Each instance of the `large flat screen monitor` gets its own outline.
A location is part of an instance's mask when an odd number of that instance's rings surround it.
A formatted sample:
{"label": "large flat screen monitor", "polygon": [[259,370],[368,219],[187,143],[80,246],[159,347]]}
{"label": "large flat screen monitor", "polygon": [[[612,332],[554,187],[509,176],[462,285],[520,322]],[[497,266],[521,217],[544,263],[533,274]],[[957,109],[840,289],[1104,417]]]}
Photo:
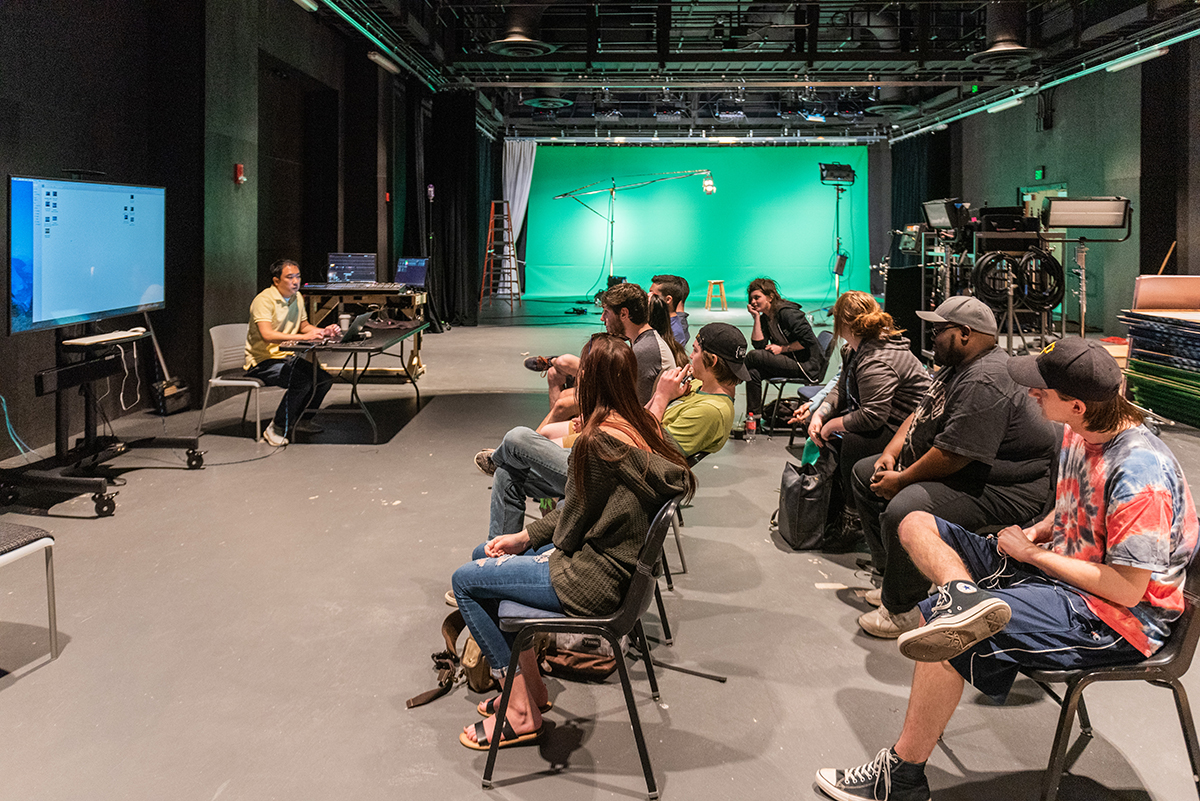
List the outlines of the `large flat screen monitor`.
{"label": "large flat screen monitor", "polygon": [[165,222],[165,188],[30,177],[9,176],[9,238],[10,282],[9,333],[46,329],[164,308]]}
{"label": "large flat screen monitor", "polygon": [[376,268],[376,253],[329,253],[327,279],[329,283],[366,282],[373,282],[377,281]]}

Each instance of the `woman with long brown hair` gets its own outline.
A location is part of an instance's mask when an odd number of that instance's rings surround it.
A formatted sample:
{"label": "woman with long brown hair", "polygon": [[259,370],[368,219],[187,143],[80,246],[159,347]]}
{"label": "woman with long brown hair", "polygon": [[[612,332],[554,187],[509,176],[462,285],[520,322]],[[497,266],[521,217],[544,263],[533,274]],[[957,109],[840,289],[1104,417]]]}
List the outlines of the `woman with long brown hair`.
{"label": "woman with long brown hair", "polygon": [[753,319],[751,342],[753,349],[746,354],[745,363],[750,375],[747,385],[747,413],[762,414],[762,381],[769,378],[808,378],[816,382],[824,373],[827,356],[822,350],[806,316],[798,304],[782,298],[774,281],[766,277],[753,280],[748,286],[748,309]]}
{"label": "woman with long brown hair", "polygon": [[[558,507],[520,532],[498,536],[475,549],[472,560],[455,571],[452,582],[455,598],[469,629],[495,671],[509,665],[511,635],[500,631],[497,614],[501,600],[512,600],[538,608],[579,616],[605,615],[617,610],[627,590],[651,519],[666,501],[681,493],[692,494],[696,483],[683,455],[665,439],[655,418],[636,401],[637,362],[630,347],[620,338],[606,334],[594,334],[581,360],[578,388],[582,427],[572,446],[565,497]],[[541,712],[550,706],[532,651],[522,653],[500,747],[537,741],[542,731]],[[476,750],[486,749],[494,733],[491,718],[466,727],[460,735],[461,744]],[[480,704],[479,713],[489,717],[495,709],[494,699]]]}

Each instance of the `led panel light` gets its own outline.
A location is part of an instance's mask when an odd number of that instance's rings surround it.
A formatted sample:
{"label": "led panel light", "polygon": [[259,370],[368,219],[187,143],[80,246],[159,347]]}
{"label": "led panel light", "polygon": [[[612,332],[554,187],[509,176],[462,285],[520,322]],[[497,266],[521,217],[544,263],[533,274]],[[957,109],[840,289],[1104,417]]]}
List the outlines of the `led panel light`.
{"label": "led panel light", "polygon": [[1042,223],[1047,228],[1124,228],[1130,212],[1130,199],[1119,197],[1076,198],[1058,197],[1046,197],[1043,202]]}
{"label": "led panel light", "polygon": [[821,184],[841,184],[850,185],[854,183],[856,177],[854,169],[848,165],[837,163],[819,163]]}
{"label": "led panel light", "polygon": [[1105,68],[1107,72],[1117,72],[1164,55],[1168,52],[1168,48],[1164,47],[1153,49],[1140,52],[1114,62],[1110,64]]}
{"label": "led panel light", "polygon": [[998,113],[1018,106],[1023,103],[1023,98],[1019,97],[1015,97],[1007,101],[999,103],[988,108],[987,111],[989,114]]}

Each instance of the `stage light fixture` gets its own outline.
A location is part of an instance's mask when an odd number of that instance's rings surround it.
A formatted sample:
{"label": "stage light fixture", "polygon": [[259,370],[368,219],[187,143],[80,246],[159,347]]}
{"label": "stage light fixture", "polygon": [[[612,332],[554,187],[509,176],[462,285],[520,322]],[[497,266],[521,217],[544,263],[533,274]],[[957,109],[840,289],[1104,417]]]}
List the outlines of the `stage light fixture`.
{"label": "stage light fixture", "polygon": [[837,163],[820,163],[820,182],[825,185],[852,185],[855,181],[855,171],[848,165]]}
{"label": "stage light fixture", "polygon": [[305,9],[306,11],[313,12],[317,10],[319,6],[318,2],[315,0],[294,0],[295,3]]}
{"label": "stage light fixture", "polygon": [[382,54],[377,51],[370,51],[367,55],[368,59],[375,63],[387,71],[393,74],[399,74],[401,70],[397,64]]}
{"label": "stage light fixture", "polygon": [[1043,225],[1048,228],[1122,228],[1126,226],[1130,210],[1130,200],[1123,197],[1102,197],[1088,198],[1046,197],[1043,202],[1042,217]]}
{"label": "stage light fixture", "polygon": [[704,193],[707,195],[715,194],[715,185],[711,175],[707,175],[703,180],[702,188]]}
{"label": "stage light fixture", "polygon": [[1167,54],[1169,48],[1163,47],[1142,51],[1134,54],[1110,64],[1105,68],[1107,72],[1117,72],[1159,57]]}

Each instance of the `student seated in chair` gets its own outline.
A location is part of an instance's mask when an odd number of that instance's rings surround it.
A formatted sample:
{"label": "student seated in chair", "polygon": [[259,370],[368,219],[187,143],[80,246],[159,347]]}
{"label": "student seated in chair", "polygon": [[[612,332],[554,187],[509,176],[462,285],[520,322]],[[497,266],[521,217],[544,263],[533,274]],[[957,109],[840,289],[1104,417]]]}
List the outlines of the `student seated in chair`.
{"label": "student seated in chair", "polygon": [[1051,491],[1050,468],[1057,434],[1025,391],[1011,380],[1006,369],[1008,354],[996,344],[997,326],[993,310],[976,298],[956,295],[929,312],[917,313],[934,325],[933,354],[940,369],[914,412],[908,416],[878,458],[861,458],[852,470],[851,488],[875,569],[882,574],[881,592],[866,599],[883,605],[858,617],[859,626],[874,637],[895,638],[919,625],[918,603],[929,594],[929,581],[921,575],[898,542],[899,523],[912,511],[925,511],[971,529],[1031,520],[1043,513]]}
{"label": "student seated in chair", "polygon": [[[476,548],[471,560],[455,571],[452,582],[455,599],[466,623],[494,671],[504,671],[510,663],[512,634],[500,630],[497,614],[501,600],[511,600],[540,609],[575,616],[607,615],[616,611],[628,590],[651,519],[669,499],[695,490],[695,479],[682,454],[664,438],[656,419],[636,401],[637,362],[630,348],[616,336],[594,335],[581,362],[579,396],[583,425],[571,453],[564,503],[523,530],[490,539]],[[522,654],[499,747],[536,741],[542,732],[541,711],[550,705],[532,650]],[[483,751],[494,735],[495,698],[478,706],[485,720],[466,726],[458,739],[466,747]]]}
{"label": "student seated in chair", "polygon": [[303,299],[298,290],[300,285],[300,271],[296,261],[280,260],[271,265],[272,286],[259,293],[252,302],[245,351],[244,370],[248,376],[262,380],[267,385],[285,388],[286,392],[277,409],[272,424],[264,430],[263,440],[273,446],[287,445],[293,430],[314,434],[320,430],[314,423],[300,423],[300,416],[306,408],[318,409],[334,380],[323,369],[317,368],[314,394],[314,370],[308,362],[294,354],[286,354],[279,348],[282,342],[319,340],[340,334],[340,328],[336,324],[320,328],[309,323]]}
{"label": "student seated in chair", "polygon": [[[689,367],[664,371],[646,408],[660,424],[666,438],[686,457],[719,451],[729,438],[734,418],[734,396],[737,384],[748,375],[743,362],[746,354],[746,340],[739,330],[727,323],[710,323],[702,328],[695,339]],[[573,437],[571,421],[548,428],[549,437],[522,426],[509,431],[498,449],[485,449],[476,455],[475,464],[493,479],[489,538],[521,530],[527,498],[562,498],[568,479],[568,461]]]}
{"label": "student seated in chair", "polygon": [[[667,343],[649,324],[649,295],[636,284],[622,283],[615,285],[600,295],[599,301],[603,311],[601,318],[607,333],[626,339],[632,346],[638,365],[636,389],[639,404],[648,402],[660,372],[675,365],[674,357]],[[550,402],[550,411],[537,429],[551,423],[568,421],[579,413],[575,385],[580,360],[572,355],[552,357],[532,356],[525,360],[526,369],[546,373]]]}
{"label": "student seated in chair", "polygon": [[906,716],[899,739],[869,763],[849,770],[821,769],[816,784],[833,799],[929,800],[925,763],[959,703],[965,679],[1000,704],[1004,701],[1020,668],[1065,670],[1139,662],[1163,646],[1183,608],[1184,577],[1197,546],[1198,526],[1193,500],[1178,462],[1166,446],[1143,425],[1143,414],[1120,395],[1121,373],[1114,359],[1097,343],[1071,337],[1051,344],[1039,355],[1010,359],[1007,370],[1015,382],[1027,387],[1048,420],[1065,423],[1053,514],[1025,529],[1010,525],[994,537],[983,537],[921,511],[908,515],[900,525],[900,541],[922,573],[939,586],[938,595],[919,604],[923,625],[899,638],[900,652],[917,661]]}
{"label": "student seated in chair", "polygon": [[651,296],[659,296],[667,303],[670,315],[670,324],[672,333],[679,346],[686,348],[690,336],[687,319],[689,314],[684,311],[684,305],[690,293],[689,283],[681,276],[663,274],[654,276],[648,292]]}

